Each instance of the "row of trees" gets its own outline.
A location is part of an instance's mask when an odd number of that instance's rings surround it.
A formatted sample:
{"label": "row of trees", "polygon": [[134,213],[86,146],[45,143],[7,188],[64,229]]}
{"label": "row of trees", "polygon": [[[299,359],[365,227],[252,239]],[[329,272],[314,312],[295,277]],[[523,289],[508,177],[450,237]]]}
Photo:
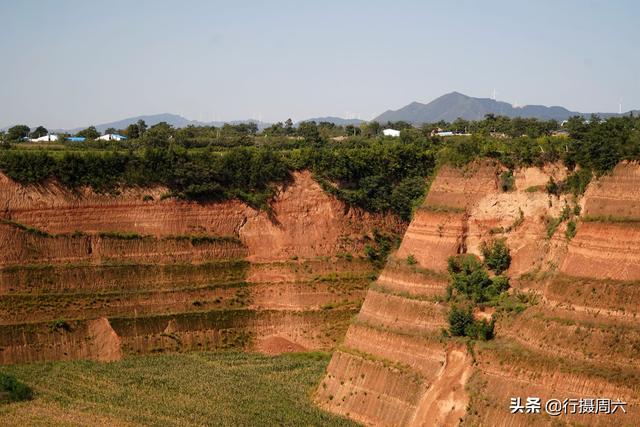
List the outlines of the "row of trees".
{"label": "row of trees", "polygon": [[[275,167],[288,171],[310,168],[324,188],[347,202],[372,211],[393,211],[405,219],[409,218],[415,203],[425,191],[424,181],[438,162],[461,166],[480,157],[494,158],[510,168],[562,161],[571,168],[581,166],[563,183],[550,183],[548,190],[553,193],[565,191],[579,193],[586,187],[592,175],[604,174],[623,159],[640,160],[640,118],[622,117],[604,121],[573,119],[566,124],[570,137],[538,137],[498,138],[483,134],[474,134],[470,137],[428,137],[418,128],[404,128],[397,140],[361,136],[338,142],[324,138],[317,125],[310,122],[297,128],[298,137],[253,135],[253,127],[230,125],[221,128],[201,127],[174,128],[163,122],[147,128],[144,122],[134,124],[138,137],[123,143],[108,143],[117,151],[91,150],[92,143],[74,147],[75,156],[52,157],[45,152],[27,153],[19,149],[1,150],[0,155],[0,169],[21,182],[35,182],[54,176],[69,186],[90,185],[98,189],[123,185],[145,185],[153,182],[168,185],[179,197],[196,198],[240,197],[258,204],[268,196],[272,183],[285,181],[287,174],[273,173]],[[240,179],[221,178],[228,172],[218,168],[229,167],[233,173],[244,174],[244,164],[252,161],[255,152],[270,160],[258,173],[265,177],[260,185],[248,184]],[[175,179],[157,173],[156,169],[173,169]],[[146,156],[162,162],[155,165],[145,162]],[[220,163],[220,159],[237,159],[233,164]],[[510,177],[505,175],[503,185],[507,191]],[[195,146],[206,146],[205,150],[188,150]],[[216,145],[210,141],[218,137]]]}
{"label": "row of trees", "polygon": [[[319,122],[307,121],[295,125],[290,118],[283,122],[276,123],[266,128],[260,133],[257,124],[252,122],[235,124],[226,124],[218,128],[211,126],[189,126],[182,136],[177,128],[172,130],[176,137],[181,136],[185,139],[198,140],[206,139],[210,140],[225,137],[234,137],[251,136],[260,134],[266,137],[297,137],[322,140],[343,136],[375,137],[380,135],[384,128],[411,131],[429,138],[434,130],[446,130],[458,133],[478,133],[483,134],[498,133],[513,137],[526,135],[533,137],[548,135],[560,127],[556,120],[544,121],[522,118],[511,118],[489,114],[483,121],[468,121],[460,118],[451,123],[443,122],[425,124],[418,128],[407,122],[399,121],[382,124],[374,121],[342,126],[326,121]],[[46,135],[49,131],[41,125],[32,131],[27,125],[17,125],[8,129],[4,139],[13,142],[20,141],[27,137],[36,138]],[[133,139],[143,138],[149,127],[142,119],[122,129],[109,128],[105,130],[105,134],[118,133]],[[80,131],[75,135],[91,140],[101,135],[93,125]],[[166,123],[160,123],[154,126],[171,126]]]}
{"label": "row of trees", "polygon": [[19,182],[33,184],[53,177],[69,188],[89,186],[99,191],[109,191],[120,186],[135,186],[164,185],[171,189],[173,196],[196,200],[217,200],[239,198],[257,206],[265,206],[276,184],[286,182],[293,170],[310,169],[325,188],[350,204],[372,211],[391,211],[408,220],[415,202],[423,195],[426,188],[425,179],[435,167],[435,158],[426,145],[406,144],[396,141],[386,144],[376,140],[364,142],[342,144],[334,143],[321,146],[304,142],[297,149],[276,149],[268,145],[256,147],[233,147],[220,152],[212,149],[189,150],[173,142],[166,147],[150,147],[140,150],[101,151],[91,150],[68,152],[59,157],[40,150],[0,150],[0,170]]}

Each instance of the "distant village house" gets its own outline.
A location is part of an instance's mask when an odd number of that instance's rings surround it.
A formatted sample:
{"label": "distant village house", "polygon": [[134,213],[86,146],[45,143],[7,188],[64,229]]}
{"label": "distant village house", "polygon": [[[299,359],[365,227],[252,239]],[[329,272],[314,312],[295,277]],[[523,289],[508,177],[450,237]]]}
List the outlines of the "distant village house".
{"label": "distant village house", "polygon": [[114,141],[120,141],[125,140],[128,138],[124,136],[119,134],[105,134],[105,135],[98,137],[97,140]]}
{"label": "distant village house", "polygon": [[385,136],[398,137],[400,136],[400,132],[399,130],[391,129],[384,129],[383,131],[383,135]]}

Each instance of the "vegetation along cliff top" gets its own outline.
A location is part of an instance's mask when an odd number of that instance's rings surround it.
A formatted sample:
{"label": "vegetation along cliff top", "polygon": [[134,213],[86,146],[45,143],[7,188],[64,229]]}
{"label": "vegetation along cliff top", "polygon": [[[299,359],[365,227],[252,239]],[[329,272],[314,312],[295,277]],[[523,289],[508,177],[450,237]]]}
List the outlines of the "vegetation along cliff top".
{"label": "vegetation along cliff top", "polygon": [[[493,158],[510,169],[561,161],[573,172],[565,183],[552,183],[548,190],[582,192],[593,174],[600,175],[609,172],[620,160],[640,158],[640,119],[631,117],[586,120],[576,116],[561,126],[556,122],[488,115],[484,120],[472,122],[458,120],[414,127],[404,122],[339,126],[326,122],[303,122],[296,128],[289,122],[276,124],[260,132],[250,124],[175,128],[163,122],[148,128],[142,121],[119,132],[130,137],[127,141],[101,141],[88,139],[84,142],[61,141],[44,143],[21,143],[20,125],[1,135],[0,171],[22,184],[36,184],[52,178],[69,188],[88,186],[99,192],[116,192],[120,188],[130,186],[166,186],[170,191],[169,196],[200,201],[218,201],[237,198],[257,207],[266,208],[278,185],[289,181],[293,170],[310,169],[323,188],[349,204],[374,212],[391,211],[407,221],[427,189],[425,181],[441,163],[460,167],[479,158]],[[401,129],[400,138],[382,136],[382,128]],[[442,130],[452,132],[453,136],[437,136]],[[81,134],[96,137],[90,128]]]}

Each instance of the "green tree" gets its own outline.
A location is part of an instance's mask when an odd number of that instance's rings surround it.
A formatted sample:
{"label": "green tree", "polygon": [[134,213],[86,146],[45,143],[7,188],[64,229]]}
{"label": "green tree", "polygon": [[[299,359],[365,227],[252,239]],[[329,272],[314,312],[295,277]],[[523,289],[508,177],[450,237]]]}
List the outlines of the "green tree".
{"label": "green tree", "polygon": [[136,124],[138,129],[138,137],[143,137],[147,129],[147,125],[144,120],[140,119],[141,120],[138,120]]}
{"label": "green tree", "polygon": [[125,135],[126,135],[128,139],[132,140],[134,139],[138,139],[140,136],[139,128],[137,124],[132,124],[128,125],[125,131]]}
{"label": "green tree", "polygon": [[29,137],[33,139],[40,138],[40,137],[48,135],[48,130],[44,127],[39,125],[36,129],[29,134]]}
{"label": "green tree", "polygon": [[288,118],[285,122],[284,127],[286,135],[292,135],[294,132],[293,123],[291,118]]}
{"label": "green tree", "polygon": [[144,145],[148,147],[165,148],[169,146],[169,141],[173,135],[174,130],[172,126],[164,121],[152,126],[144,133],[143,140]]}
{"label": "green tree", "polygon": [[448,291],[448,295],[453,295],[454,291],[476,303],[480,303],[487,302],[495,298],[509,288],[508,278],[501,276],[497,276],[491,279],[476,256],[468,254],[448,258],[448,268],[450,275],[450,283]]}
{"label": "green tree", "polygon": [[30,129],[27,125],[17,125],[12,127],[7,130],[6,137],[7,141],[14,142],[21,141],[29,135]]}
{"label": "green tree", "polygon": [[469,331],[469,328],[473,325],[474,321],[473,315],[470,308],[463,309],[458,307],[454,305],[451,309],[448,316],[449,328],[449,332],[454,336],[466,336]]}
{"label": "green tree", "polygon": [[511,257],[509,249],[506,244],[506,239],[499,239],[497,240],[493,240],[489,243],[483,242],[481,250],[487,267],[497,274],[500,274],[509,268],[511,261]]}
{"label": "green tree", "polygon": [[315,143],[321,142],[321,138],[316,123],[313,121],[307,121],[299,123],[297,131],[298,135],[304,138],[306,142]]}
{"label": "green tree", "polygon": [[503,192],[508,192],[514,189],[515,179],[511,170],[509,170],[504,172],[500,175],[500,185]]}
{"label": "green tree", "polygon": [[100,133],[96,130],[95,126],[92,126],[80,131],[76,134],[76,136],[81,137],[83,137],[89,140],[94,140],[100,137]]}

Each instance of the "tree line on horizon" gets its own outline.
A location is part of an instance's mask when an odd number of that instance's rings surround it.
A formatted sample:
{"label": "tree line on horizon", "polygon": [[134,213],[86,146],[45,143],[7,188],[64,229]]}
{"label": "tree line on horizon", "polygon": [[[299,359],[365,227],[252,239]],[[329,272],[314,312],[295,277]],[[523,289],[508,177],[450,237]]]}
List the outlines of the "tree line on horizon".
{"label": "tree line on horizon", "polygon": [[[399,138],[363,133],[341,140],[325,136],[322,125],[308,122],[297,127],[292,135],[274,135],[234,124],[221,128],[191,127],[176,129],[165,123],[148,127],[137,124],[138,137],[127,141],[99,141],[64,145],[64,150],[50,150],[48,143],[24,150],[21,143],[4,143],[0,152],[0,171],[23,184],[38,183],[53,178],[69,188],[89,186],[98,191],[114,191],[123,186],[163,185],[170,189],[170,196],[198,201],[213,201],[237,198],[257,207],[268,209],[268,202],[273,195],[277,184],[287,182],[295,170],[311,170],[323,188],[349,204],[376,212],[391,211],[407,221],[427,189],[426,180],[440,163],[462,166],[479,158],[492,158],[512,170],[520,166],[539,166],[551,162],[563,162],[571,172],[566,182],[549,183],[547,190],[551,195],[565,192],[582,193],[592,177],[606,173],[622,160],[640,160],[640,119],[635,117],[615,117],[602,121],[573,118],[563,125],[568,136],[530,135],[514,137],[495,135],[503,119],[489,117],[475,126],[483,130],[467,136],[439,137],[422,128],[404,127]],[[292,132],[287,125],[283,123],[282,132]]]}
{"label": "tree line on horizon", "polygon": [[[381,123],[375,121],[363,122],[358,126],[352,125],[337,125],[331,122],[302,121],[296,125],[290,118],[283,122],[278,122],[260,131],[257,124],[252,122],[233,124],[227,123],[220,127],[191,125],[183,128],[175,128],[164,121],[149,127],[144,120],[139,120],[123,129],[107,128],[103,134],[119,134],[133,140],[142,139],[148,130],[165,133],[180,140],[218,140],[222,138],[234,138],[259,136],[270,137],[283,137],[312,139],[316,140],[351,136],[372,137],[380,136],[383,130],[390,128],[407,132],[420,133],[428,137],[436,131],[449,131],[456,134],[497,133],[509,137],[529,136],[534,137],[549,135],[562,128],[556,120],[545,121],[532,118],[512,118],[487,114],[482,121],[470,121],[459,118],[451,123],[443,121],[416,126],[404,121]],[[32,130],[29,126],[21,124],[8,128],[6,132],[0,132],[0,141],[17,143],[29,138],[35,139],[46,135],[50,132],[43,126],[39,126]],[[82,137],[88,140],[96,140],[101,134],[94,125],[73,134],[57,133],[61,140],[72,136]]]}

